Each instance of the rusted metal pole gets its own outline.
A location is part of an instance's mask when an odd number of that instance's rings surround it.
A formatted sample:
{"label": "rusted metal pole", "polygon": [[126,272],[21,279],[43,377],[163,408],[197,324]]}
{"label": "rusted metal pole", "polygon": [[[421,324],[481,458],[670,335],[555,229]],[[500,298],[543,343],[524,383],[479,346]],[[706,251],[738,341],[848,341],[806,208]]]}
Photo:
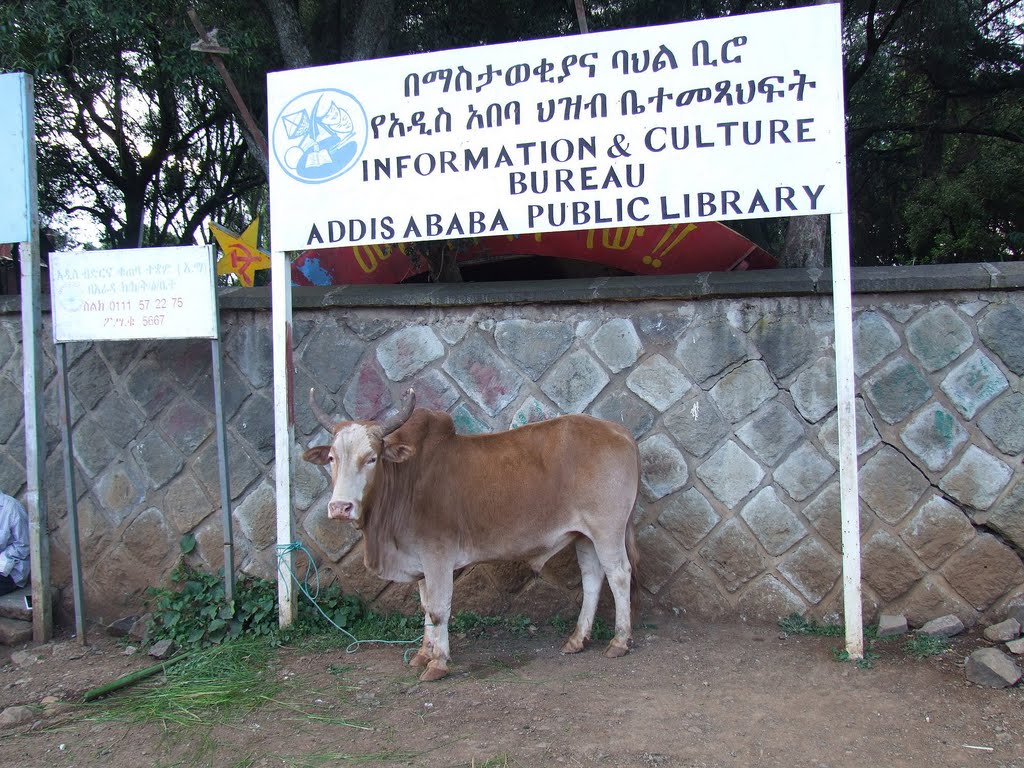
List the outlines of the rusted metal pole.
{"label": "rusted metal pole", "polygon": [[267,166],[269,162],[269,153],[267,140],[262,131],[256,123],[247,105],[237,88],[221,56],[222,52],[228,54],[229,50],[220,46],[201,22],[194,8],[188,7],[187,13],[193,25],[200,37],[200,41],[192,46],[192,50],[206,54],[218,71],[242,119],[243,123],[263,154],[263,166]]}

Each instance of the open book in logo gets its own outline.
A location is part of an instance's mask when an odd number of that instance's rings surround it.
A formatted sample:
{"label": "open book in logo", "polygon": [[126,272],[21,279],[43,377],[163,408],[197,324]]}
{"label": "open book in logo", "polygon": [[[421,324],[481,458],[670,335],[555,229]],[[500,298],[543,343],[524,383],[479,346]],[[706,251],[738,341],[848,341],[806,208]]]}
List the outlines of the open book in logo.
{"label": "open book in logo", "polygon": [[341,176],[356,164],[365,146],[367,133],[367,122],[364,110],[357,100],[346,92],[330,89],[306,93],[291,100],[276,120],[273,133],[274,155],[282,169],[296,180],[307,183],[320,183]]}

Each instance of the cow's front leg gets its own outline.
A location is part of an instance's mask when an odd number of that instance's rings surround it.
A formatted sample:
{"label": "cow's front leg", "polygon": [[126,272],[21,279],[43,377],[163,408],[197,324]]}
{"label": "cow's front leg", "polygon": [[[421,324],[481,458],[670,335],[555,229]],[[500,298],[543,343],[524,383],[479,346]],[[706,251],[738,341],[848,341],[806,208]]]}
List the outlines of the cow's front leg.
{"label": "cow's front leg", "polygon": [[453,588],[453,571],[449,568],[436,570],[424,576],[424,600],[425,622],[430,624],[431,640],[429,650],[429,659],[425,670],[420,676],[420,681],[427,682],[440,679],[448,675],[448,663],[450,656],[448,626]]}
{"label": "cow's front leg", "polygon": [[424,623],[423,640],[420,648],[408,664],[413,667],[426,667],[430,660],[430,650],[433,644],[433,627],[427,607],[425,579],[418,580],[418,587],[421,605],[424,615]]}

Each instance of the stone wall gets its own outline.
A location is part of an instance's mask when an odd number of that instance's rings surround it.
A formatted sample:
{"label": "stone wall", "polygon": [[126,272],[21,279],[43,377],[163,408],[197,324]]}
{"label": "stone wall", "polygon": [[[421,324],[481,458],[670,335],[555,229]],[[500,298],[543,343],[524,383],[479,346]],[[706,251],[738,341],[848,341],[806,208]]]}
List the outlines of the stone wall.
{"label": "stone wall", "polygon": [[[842,612],[840,534],[830,279],[826,272],[779,271],[757,273],[485,285],[299,289],[294,292],[295,387],[302,394],[315,385],[327,411],[361,419],[386,413],[410,385],[420,404],[449,411],[463,433],[503,429],[561,413],[583,411],[628,425],[643,455],[642,498],[637,515],[644,600],[697,617],[771,620],[794,611],[829,619]],[[869,621],[881,609],[904,612],[912,624],[953,612],[969,624],[1024,594],[1024,393],[1024,264],[855,270],[855,335],[865,614]],[[180,558],[180,537],[192,532],[199,544],[188,560],[217,570],[223,558],[209,341],[74,343],[69,351],[83,561],[89,618],[107,618],[140,607],[146,587],[161,582]],[[228,290],[221,295],[231,486],[238,569],[272,579],[275,572],[271,320],[266,290]],[[390,608],[414,609],[414,588],[377,581],[363,572],[359,538],[349,526],[326,520],[327,480],[321,469],[297,460],[302,448],[326,439],[301,395],[296,405],[295,530],[318,561],[321,576]],[[578,605],[580,575],[569,552],[534,577],[523,565],[485,565],[464,570],[456,581],[455,609],[572,616]],[[0,488],[24,492],[20,319],[16,299],[0,299]],[[52,345],[46,342],[47,485],[54,579],[70,600],[67,531]]]}

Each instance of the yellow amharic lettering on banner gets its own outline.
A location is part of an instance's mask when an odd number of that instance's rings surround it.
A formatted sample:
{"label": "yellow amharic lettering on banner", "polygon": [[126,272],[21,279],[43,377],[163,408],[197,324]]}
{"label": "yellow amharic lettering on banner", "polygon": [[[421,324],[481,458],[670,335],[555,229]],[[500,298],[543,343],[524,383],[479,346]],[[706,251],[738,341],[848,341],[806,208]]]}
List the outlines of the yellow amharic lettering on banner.
{"label": "yellow amharic lettering on banner", "polygon": [[[601,245],[605,248],[611,250],[628,250],[637,236],[643,237],[644,227],[619,227],[617,228],[600,230],[601,238]],[[597,230],[588,230],[586,244],[587,250],[593,250]]]}
{"label": "yellow amharic lettering on banner", "polygon": [[649,254],[644,256],[642,260],[644,264],[652,266],[656,269],[660,268],[671,251],[682,242],[685,237],[697,228],[697,224],[689,223],[684,226],[680,225],[670,225]]}
{"label": "yellow amharic lettering on banner", "polygon": [[249,224],[241,235],[212,223],[209,224],[209,228],[224,255],[217,262],[217,275],[235,274],[242,286],[253,287],[255,270],[270,269],[270,259],[268,253],[258,248],[259,217]]}
{"label": "yellow amharic lettering on banner", "polygon": [[365,274],[371,274],[376,271],[380,263],[388,260],[396,248],[402,253],[406,253],[406,247],[404,243],[396,246],[388,245],[379,245],[353,246],[351,250],[356,263]]}

